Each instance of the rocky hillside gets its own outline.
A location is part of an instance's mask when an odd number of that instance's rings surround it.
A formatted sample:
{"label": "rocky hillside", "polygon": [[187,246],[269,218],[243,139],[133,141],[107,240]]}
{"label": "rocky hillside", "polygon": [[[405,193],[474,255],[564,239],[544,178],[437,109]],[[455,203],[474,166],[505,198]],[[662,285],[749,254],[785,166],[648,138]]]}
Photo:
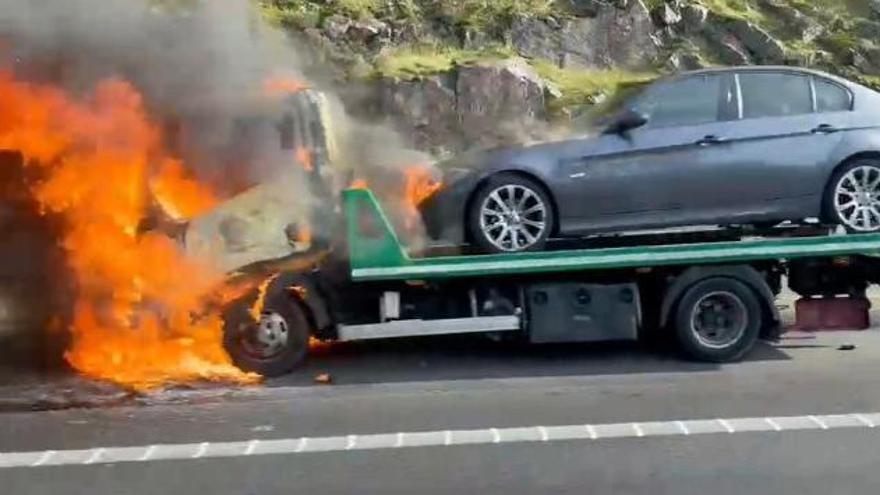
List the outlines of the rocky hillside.
{"label": "rocky hillside", "polygon": [[720,65],[759,64],[783,64],[815,67],[880,87],[880,0],[264,0],[262,7],[267,17],[308,42],[320,57],[336,69],[335,78],[343,87],[366,87],[368,91],[342,92],[355,95],[351,106],[370,116],[387,116],[419,148],[439,152],[542,136],[561,127],[569,126],[627,84],[673,71]]}

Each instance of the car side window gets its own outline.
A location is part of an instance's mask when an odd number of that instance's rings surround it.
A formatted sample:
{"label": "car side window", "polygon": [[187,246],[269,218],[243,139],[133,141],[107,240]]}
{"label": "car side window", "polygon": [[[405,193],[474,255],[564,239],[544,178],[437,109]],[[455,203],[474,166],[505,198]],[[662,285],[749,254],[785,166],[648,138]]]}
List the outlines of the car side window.
{"label": "car side window", "polygon": [[829,81],[814,76],[814,85],[816,96],[817,112],[832,112],[847,111],[851,109],[851,97],[849,92],[842,87]]}
{"label": "car side window", "polygon": [[743,118],[779,117],[812,113],[813,109],[809,77],[801,75],[778,72],[750,72],[738,74],[743,108]]}
{"label": "car side window", "polygon": [[646,116],[650,127],[661,127],[687,125],[694,125],[718,121],[719,117],[719,98],[722,88],[722,77],[715,75],[701,75],[678,80],[658,83],[647,89],[632,106],[632,109]]}

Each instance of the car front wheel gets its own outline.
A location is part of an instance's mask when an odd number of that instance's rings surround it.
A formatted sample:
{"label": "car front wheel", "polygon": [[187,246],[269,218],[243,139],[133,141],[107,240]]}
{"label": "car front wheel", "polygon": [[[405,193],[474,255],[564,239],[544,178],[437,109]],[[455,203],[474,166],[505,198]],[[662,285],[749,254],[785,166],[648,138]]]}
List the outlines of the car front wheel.
{"label": "car front wheel", "polygon": [[472,240],[485,252],[518,252],[532,250],[540,250],[545,244],[554,226],[554,217],[550,198],[541,185],[530,179],[512,174],[500,174],[490,178],[478,191],[471,204],[468,214],[468,230]]}
{"label": "car front wheel", "polygon": [[257,296],[253,294],[231,305],[224,316],[224,345],[235,365],[246,371],[256,372],[267,377],[281,376],[291,371],[303,362],[307,354],[310,326],[301,306],[297,303],[276,284],[272,284],[266,292],[263,307],[255,321],[250,308]]}
{"label": "car front wheel", "polygon": [[865,159],[854,161],[840,168],[833,176],[826,193],[825,204],[826,214],[832,222],[842,225],[850,232],[867,233],[873,233],[880,232],[880,160]]}

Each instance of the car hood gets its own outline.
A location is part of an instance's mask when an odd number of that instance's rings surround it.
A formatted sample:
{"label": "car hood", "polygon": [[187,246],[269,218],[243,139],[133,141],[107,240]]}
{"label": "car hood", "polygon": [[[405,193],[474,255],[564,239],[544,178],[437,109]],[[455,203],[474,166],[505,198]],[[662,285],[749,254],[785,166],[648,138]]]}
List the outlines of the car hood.
{"label": "car hood", "polygon": [[594,154],[601,154],[607,146],[607,135],[597,135],[593,134],[569,138],[564,140],[544,142],[530,145],[509,146],[468,151],[438,164],[443,173],[443,182],[447,185],[468,177],[484,177],[500,171],[509,170],[522,170],[541,176],[550,173],[561,162],[575,158],[580,158]]}

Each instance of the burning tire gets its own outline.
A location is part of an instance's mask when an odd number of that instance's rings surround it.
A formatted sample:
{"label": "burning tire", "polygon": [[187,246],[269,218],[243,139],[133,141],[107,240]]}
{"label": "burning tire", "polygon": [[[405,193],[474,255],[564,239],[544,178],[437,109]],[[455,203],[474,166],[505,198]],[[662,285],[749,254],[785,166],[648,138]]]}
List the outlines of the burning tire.
{"label": "burning tire", "polygon": [[287,374],[303,362],[307,354],[309,337],[309,324],[301,306],[288,294],[280,284],[271,284],[267,289],[258,320],[255,320],[247,302],[253,303],[254,299],[249,297],[234,304],[227,312],[224,319],[224,345],[236,366],[246,371],[255,372],[267,377],[273,377]]}

